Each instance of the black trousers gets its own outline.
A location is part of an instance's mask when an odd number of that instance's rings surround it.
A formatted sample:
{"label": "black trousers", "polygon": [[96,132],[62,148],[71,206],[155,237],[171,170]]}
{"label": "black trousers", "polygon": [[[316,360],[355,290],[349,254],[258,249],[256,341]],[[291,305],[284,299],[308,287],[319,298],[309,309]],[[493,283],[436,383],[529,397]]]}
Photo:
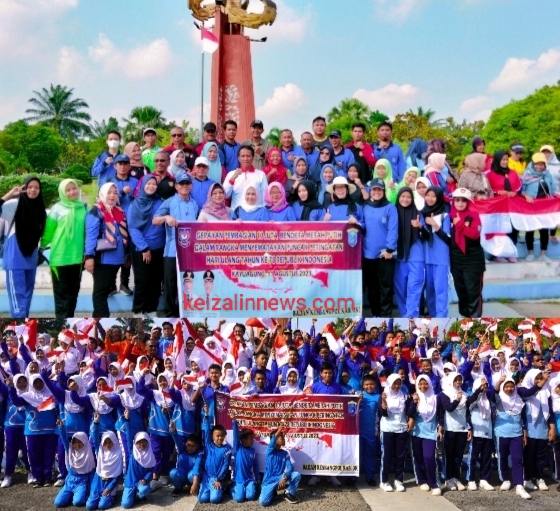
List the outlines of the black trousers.
{"label": "black trousers", "polygon": [[171,318],[175,318],[179,317],[178,292],[176,261],[176,257],[163,257],[163,264],[164,271],[163,278],[163,291],[165,316]]}
{"label": "black trousers", "polygon": [[478,318],[482,316],[482,299],[483,277],[483,273],[477,272],[471,272],[460,270],[452,266],[451,271],[453,278],[454,286],[458,296],[458,305],[459,313],[464,317],[471,317]]}
{"label": "black trousers", "polygon": [[[549,229],[539,229],[540,237],[540,245],[541,251],[545,251],[548,249],[549,237]],[[534,239],[535,231],[526,231],[526,240],[527,250],[534,250]]]}
{"label": "black trousers", "polygon": [[364,284],[367,289],[367,295],[373,317],[392,317],[394,286],[395,259],[369,259],[363,258],[363,272]]}
{"label": "black trousers", "polygon": [[128,287],[131,273],[131,268],[132,267],[123,265],[120,269],[121,269],[120,278],[120,284]]}
{"label": "black trousers", "polygon": [[149,313],[157,311],[163,278],[163,248],[149,251],[151,252],[151,262],[147,265],[143,260],[143,253],[131,248],[131,257],[135,280],[132,311],[135,313]]}
{"label": "black trousers", "polygon": [[81,284],[82,264],[59,266],[55,268],[51,268],[51,274],[53,286],[53,291],[55,306],[55,315],[57,319],[64,319],[74,317],[76,306]]}
{"label": "black trousers", "polygon": [[93,312],[92,317],[109,317],[110,313],[107,300],[111,290],[114,286],[115,281],[120,265],[112,265],[100,264],[96,262],[94,266],[93,276],[94,282],[92,297],[93,307]]}

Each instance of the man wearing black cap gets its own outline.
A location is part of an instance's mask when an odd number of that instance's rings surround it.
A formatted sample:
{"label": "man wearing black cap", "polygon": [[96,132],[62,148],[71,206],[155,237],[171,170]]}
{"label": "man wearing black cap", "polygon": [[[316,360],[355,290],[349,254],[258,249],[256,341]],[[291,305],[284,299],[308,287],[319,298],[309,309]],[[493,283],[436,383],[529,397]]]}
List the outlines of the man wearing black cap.
{"label": "man wearing black cap", "polygon": [[341,143],[341,132],[338,130],[332,130],[329,135],[329,142],[334,152],[334,163],[337,169],[338,170],[343,172],[344,177],[347,177],[348,166],[355,162],[354,156],[352,152],[344,147]]}
{"label": "man wearing black cap", "polygon": [[250,126],[251,130],[251,138],[242,143],[243,146],[252,146],[255,152],[253,160],[253,166],[258,169],[262,169],[266,164],[266,156],[272,145],[269,141],[261,137],[264,130],[263,124],[261,120],[253,120]]}
{"label": "man wearing black cap", "polygon": [[203,129],[203,133],[201,142],[196,146],[195,150],[198,156],[202,156],[204,147],[206,143],[211,142],[216,142],[217,144],[216,137],[217,128],[214,122],[209,122],[204,125]]}
{"label": "man wearing black cap", "polygon": [[133,198],[133,193],[139,181],[135,178],[130,176],[130,160],[128,156],[124,154],[119,154],[114,158],[113,163],[116,170],[116,175],[109,181],[116,185],[120,207],[126,212],[130,203]]}
{"label": "man wearing black cap", "polygon": [[145,165],[153,172],[155,168],[155,154],[161,149],[157,144],[157,133],[155,129],[150,127],[148,127],[143,130],[143,136],[144,144],[142,147],[142,160]]}

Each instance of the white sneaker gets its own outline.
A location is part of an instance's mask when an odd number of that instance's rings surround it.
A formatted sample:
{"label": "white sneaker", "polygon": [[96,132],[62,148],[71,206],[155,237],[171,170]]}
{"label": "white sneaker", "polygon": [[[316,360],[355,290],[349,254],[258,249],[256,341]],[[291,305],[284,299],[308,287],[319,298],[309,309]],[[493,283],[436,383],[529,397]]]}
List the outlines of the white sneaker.
{"label": "white sneaker", "polygon": [[534,258],[534,254],[531,253],[527,255],[525,259],[528,262],[534,261],[535,257]]}
{"label": "white sneaker", "polygon": [[309,479],[308,484],[310,486],[315,486],[320,480],[320,478],[316,476],[313,476]]}
{"label": "white sneaker", "polygon": [[466,489],[466,488],[459,480],[455,479],[454,478],[454,482],[456,486],[458,491],[465,491]]}
{"label": "white sneaker", "polygon": [[500,487],[500,491],[509,491],[511,488],[511,482],[508,480],[504,481]]}
{"label": "white sneaker", "polygon": [[337,486],[341,486],[341,482],[334,476],[330,476],[329,479],[332,485]]}
{"label": "white sneaker", "polygon": [[421,486],[419,487],[421,491],[425,491],[426,492],[430,491],[430,488],[428,484],[421,484],[423,485],[419,485]]}
{"label": "white sneaker", "polygon": [[457,486],[455,484],[453,479],[450,479],[446,481],[446,488],[451,491],[455,491],[457,490]]}
{"label": "white sneaker", "polygon": [[548,491],[549,489],[544,480],[543,479],[539,479],[537,482],[538,489],[541,491]]}
{"label": "white sneaker", "polygon": [[152,480],[150,483],[150,487],[151,491],[155,491],[163,487],[163,485],[161,481],[157,480]]}
{"label": "white sneaker", "polygon": [[442,492],[440,488],[436,488],[431,491],[432,496],[441,496],[442,494]]}
{"label": "white sneaker", "polygon": [[[528,480],[526,481],[524,481],[524,488],[530,490],[535,490],[539,489],[537,487],[532,481]],[[519,484],[518,486],[520,486]]]}
{"label": "white sneaker", "polygon": [[467,485],[467,489],[470,491],[477,491],[478,489],[477,485],[475,481],[469,481]]}
{"label": "white sneaker", "polygon": [[10,476],[5,476],[0,486],[0,488],[7,488],[11,486],[12,482],[12,477]]}
{"label": "white sneaker", "polygon": [[388,483],[381,483],[380,487],[383,491],[388,492],[392,492],[394,491],[392,486],[387,482]]}
{"label": "white sneaker", "polygon": [[516,495],[517,495],[526,500],[531,500],[532,498],[531,496],[525,489],[522,485],[517,485],[516,488]]}
{"label": "white sneaker", "polygon": [[36,482],[36,481],[32,474],[30,473],[28,473],[27,476],[27,484],[32,484]]}
{"label": "white sneaker", "polygon": [[64,486],[64,479],[58,478],[57,479],[53,486],[56,487],[60,487]]}
{"label": "white sneaker", "polygon": [[404,486],[402,482],[397,480],[394,482],[395,488],[395,490],[398,492],[404,492],[406,491]]}
{"label": "white sneaker", "polygon": [[162,484],[163,486],[167,486],[169,482],[169,480],[168,476],[164,476],[162,475],[159,480]]}
{"label": "white sneaker", "polygon": [[495,488],[489,483],[485,480],[480,480],[480,481],[479,485],[482,490],[487,491],[495,491]]}

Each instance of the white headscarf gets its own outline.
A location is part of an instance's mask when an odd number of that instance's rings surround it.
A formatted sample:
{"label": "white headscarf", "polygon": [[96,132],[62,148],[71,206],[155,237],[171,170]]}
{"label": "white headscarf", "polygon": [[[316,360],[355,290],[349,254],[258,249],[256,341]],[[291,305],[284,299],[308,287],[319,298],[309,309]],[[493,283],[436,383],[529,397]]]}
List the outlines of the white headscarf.
{"label": "white headscarf", "polygon": [[[430,361],[432,365],[432,372],[441,378],[445,375],[444,370],[444,365],[441,357],[441,353],[439,349],[435,348],[432,348],[427,351],[427,357]],[[433,352],[438,351],[440,357],[437,362],[432,361]]]}
{"label": "white headscarf", "polygon": [[405,409],[406,398],[401,389],[396,392],[392,390],[392,385],[398,380],[402,380],[398,374],[391,374],[387,379],[386,385],[384,390],[386,394],[387,410],[394,414],[399,413],[403,413]]}
{"label": "white headscarf", "polygon": [[[526,401],[529,406],[531,418],[533,423],[537,421],[540,411],[542,411],[545,421],[547,421],[550,415],[550,410],[548,400],[550,393],[549,389],[544,385],[538,392],[526,400]],[[535,386],[535,378],[543,372],[538,369],[531,369],[526,374],[522,382],[522,388],[530,389]]]}
{"label": "white headscarf", "polygon": [[[509,415],[519,415],[523,409],[524,403],[520,396],[518,395],[516,386],[514,380],[511,378],[506,378],[500,387],[499,396],[502,403],[503,410]],[[513,383],[514,387],[514,393],[510,396],[503,391],[504,387],[506,383]]]}
{"label": "white headscarf", "polygon": [[[500,378],[506,374],[506,372],[503,368],[500,359],[496,356],[492,357],[491,357],[489,361],[492,378],[492,385],[495,387],[498,382],[499,382]],[[492,363],[493,359],[498,361],[500,365],[500,369],[496,371],[492,368]]]}
{"label": "white headscarf", "polygon": [[[123,464],[122,453],[116,435],[111,431],[103,433],[98,451],[96,471],[99,476],[103,479],[111,479],[120,476],[123,471]],[[103,447],[104,442],[108,438],[114,443],[112,448],[108,450]]]}
{"label": "white headscarf", "polygon": [[130,410],[139,408],[142,404],[144,400],[144,397],[136,392],[136,379],[130,375],[126,377],[131,379],[133,384],[132,388],[126,388],[119,394],[122,404],[125,408]]}
{"label": "white headscarf", "polygon": [[[16,393],[19,397],[23,397],[24,393],[28,391],[29,387],[29,383],[28,381],[25,389],[20,391],[17,387],[17,383],[20,378],[24,378],[28,379],[26,375],[22,373],[19,373],[14,376],[13,381],[14,388],[16,389]],[[25,407],[17,407],[18,411],[21,411],[25,409]]]}
{"label": "white headscarf", "polygon": [[194,388],[193,388],[192,383],[190,389],[186,389],[182,386],[180,391],[181,395],[182,403],[182,407],[187,411],[191,411],[195,409],[195,405],[192,401],[192,398],[195,392]]}
{"label": "white headscarf", "polygon": [[[146,432],[142,431],[137,433],[134,439],[133,450],[133,456],[136,461],[144,468],[148,469],[153,468],[156,464],[155,456],[154,456],[149,436]],[[147,449],[142,451],[136,445],[139,440],[146,440],[148,444]]]}
{"label": "white headscarf", "polygon": [[[42,404],[48,399],[52,397],[52,393],[44,383],[44,381],[40,374],[32,374],[29,378],[28,390],[19,395],[29,404],[35,408]],[[43,381],[44,386],[42,390],[38,391],[34,389],[33,384],[37,379]]]}
{"label": "white headscarf", "polygon": [[168,381],[170,381],[173,377],[173,373],[176,369],[175,357],[174,357],[170,355],[164,357],[164,364],[167,359],[171,360],[172,366],[172,370],[170,371],[166,369],[161,374],[165,375]]}
{"label": "white headscarf", "polygon": [[[110,212],[112,208],[112,206],[107,205],[107,197],[109,190],[114,186],[116,190],[117,189],[116,184],[115,184],[111,182],[107,182],[100,187],[98,193],[98,199]],[[118,205],[118,200],[117,203]]]}
{"label": "white headscarf", "polygon": [[[139,357],[138,357],[136,366],[133,373],[134,377],[135,377],[136,381],[140,381],[140,379],[143,375],[143,369],[140,368],[141,362],[144,358],[149,364],[149,360],[147,356],[143,355]],[[153,380],[153,375],[150,373],[145,376],[144,377],[145,385],[147,386],[151,385],[151,384]]]}
{"label": "white headscarf", "polygon": [[[223,373],[224,373],[220,380],[222,384],[229,387],[230,385],[236,381],[236,375],[234,369],[235,365],[231,360],[227,359],[224,363],[224,368]],[[232,366],[232,368],[226,369],[225,366],[229,362]]]}
{"label": "white headscarf", "polygon": [[[171,398],[164,395],[164,391],[159,388],[159,382],[158,384],[158,389],[153,391],[154,398],[154,402],[160,407],[173,408],[175,404]],[[165,378],[168,384],[168,386],[165,391],[167,394],[170,387],[170,381],[162,372],[158,377],[158,383],[160,378]]]}
{"label": "white headscarf", "polygon": [[449,384],[443,389],[443,393],[450,398],[451,402],[457,401],[458,397],[458,393],[462,392],[462,396],[458,405],[456,409],[460,409],[465,407],[467,399],[466,393],[463,392],[459,386],[458,390],[454,385],[454,380],[459,377],[463,380],[463,376],[457,373],[452,373],[453,376],[448,376],[448,380]]}
{"label": "white headscarf", "polygon": [[[280,394],[301,394],[302,392],[299,387],[299,374],[298,370],[294,368],[290,368],[286,373],[286,385],[280,387]],[[290,384],[287,380],[290,373],[295,373],[297,379],[295,385]]]}
{"label": "white headscarf", "polygon": [[416,179],[414,186],[414,193],[413,191],[414,201],[415,205],[418,211],[421,211],[425,206],[425,202],[424,197],[420,196],[416,189],[418,183],[423,183],[428,189],[431,185],[430,181],[425,177],[420,177]]}
{"label": "white headscarf", "polygon": [[108,386],[112,387],[116,389],[116,383],[118,380],[122,380],[124,377],[124,372],[121,366],[122,365],[117,362],[111,362],[113,363],[109,364],[109,368],[113,367],[113,368],[117,369],[117,376],[112,376],[109,372],[107,377],[108,385]]}
{"label": "white headscarf", "polygon": [[[489,418],[491,414],[491,409],[489,400],[486,392],[481,392],[476,402],[471,405],[471,409],[476,405],[478,408],[481,418],[485,420]],[[479,389],[484,382],[486,382],[486,377],[478,377],[473,384],[473,392]]]}
{"label": "white headscarf", "polygon": [[88,436],[83,432],[77,432],[72,437],[72,439],[76,439],[83,443],[84,447],[80,450],[77,450],[72,447],[72,441],[70,443],[68,454],[69,465],[76,473],[81,475],[88,474],[95,469],[95,461]]}
{"label": "white headscarf", "polygon": [[553,412],[560,415],[560,395],[556,392],[556,388],[560,385],[560,374],[548,382],[551,396],[552,398]]}
{"label": "white headscarf", "polygon": [[[67,412],[74,413],[81,413],[84,408],[77,404],[72,400],[70,395],[72,391],[66,390],[65,393],[65,398],[64,407]],[[74,375],[69,378],[67,382],[75,381],[78,386],[78,393],[79,397],[83,397],[87,395],[87,389],[84,388],[82,378],[78,375]]]}
{"label": "white headscarf", "polygon": [[[98,392],[87,394],[93,407],[94,411],[104,415],[112,412],[113,408],[100,399],[100,396]],[[96,383],[100,380],[109,381],[104,377],[98,377]],[[115,393],[104,394],[107,398]]]}
{"label": "white headscarf", "polygon": [[[416,392],[419,398],[419,401],[417,409],[419,414],[426,423],[432,420],[436,413],[437,407],[437,397],[434,393],[430,378],[424,374],[420,374],[416,380]],[[419,390],[418,384],[422,379],[428,383],[428,389],[425,393]]]}
{"label": "white headscarf", "polygon": [[[263,206],[263,198],[259,196],[259,191],[256,185],[250,185],[246,186],[243,192],[240,201],[240,206],[245,212],[250,213],[255,211]],[[256,192],[256,201],[254,205],[249,205],[246,200],[246,192],[251,188]]]}

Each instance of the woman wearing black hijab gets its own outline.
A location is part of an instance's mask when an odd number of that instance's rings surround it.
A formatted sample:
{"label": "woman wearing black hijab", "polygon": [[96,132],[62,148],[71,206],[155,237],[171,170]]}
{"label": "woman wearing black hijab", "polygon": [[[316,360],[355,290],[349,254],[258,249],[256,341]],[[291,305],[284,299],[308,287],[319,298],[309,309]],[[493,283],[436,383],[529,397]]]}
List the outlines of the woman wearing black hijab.
{"label": "woman wearing black hijab", "polygon": [[321,177],[323,166],[327,164],[334,164],[334,149],[329,145],[327,144],[319,148],[319,156],[314,164],[310,167],[308,172],[310,177],[317,185],[321,183]]}
{"label": "woman wearing black hijab", "polygon": [[46,211],[39,179],[35,177],[28,177],[21,187],[15,187],[0,200],[0,215],[4,220],[7,226],[3,260],[3,265],[6,272],[6,280],[11,318],[27,318],[29,314],[39,256],[38,247],[46,224]]}
{"label": "woman wearing black hijab", "polygon": [[401,317],[419,317],[421,298],[425,280],[425,256],[419,228],[412,225],[415,221],[419,220],[419,213],[414,202],[413,190],[408,187],[402,187],[397,194],[396,205],[398,216],[398,235],[394,284],[397,304]]}
{"label": "woman wearing black hijab", "polygon": [[302,180],[298,185],[296,190],[298,199],[291,205],[294,212],[296,219],[300,221],[321,221],[325,212],[321,203],[316,198],[315,185],[312,181],[306,180]]}

